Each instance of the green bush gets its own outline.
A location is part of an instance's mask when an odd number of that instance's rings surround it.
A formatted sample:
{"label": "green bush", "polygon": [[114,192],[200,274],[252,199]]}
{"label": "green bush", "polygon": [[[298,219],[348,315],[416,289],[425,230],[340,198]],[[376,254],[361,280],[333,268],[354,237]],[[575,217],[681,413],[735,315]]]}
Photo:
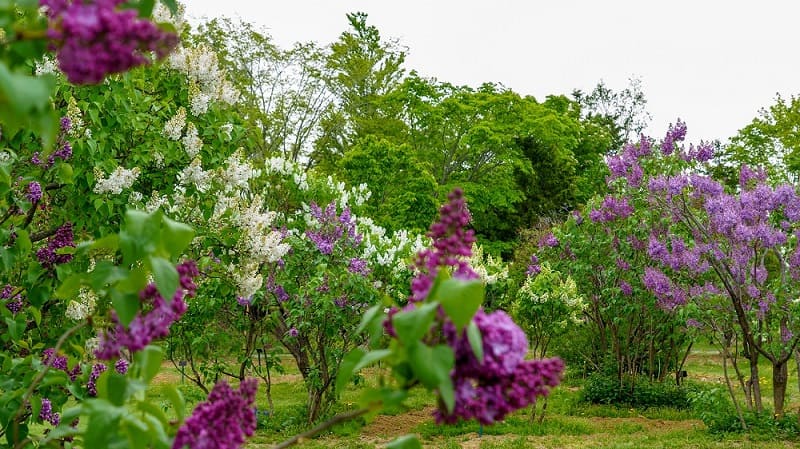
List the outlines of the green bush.
{"label": "green bush", "polygon": [[654,382],[642,377],[633,377],[625,378],[621,381],[615,377],[601,374],[595,374],[588,377],[582,390],[581,399],[586,402],[597,404],[605,404],[627,406],[640,408],[659,407],[671,407],[679,409],[686,409],[690,407],[689,395],[690,387],[680,387],[670,382]]}
{"label": "green bush", "polygon": [[787,413],[781,418],[776,418],[768,411],[759,413],[751,411],[743,411],[742,416],[746,428],[742,425],[742,421],[738,416],[727,392],[722,387],[694,391],[689,394],[689,399],[694,411],[707,427],[710,433],[717,434],[742,433],[747,432],[751,438],[764,439],[777,439],[796,438],[800,437],[800,426],[797,415]]}

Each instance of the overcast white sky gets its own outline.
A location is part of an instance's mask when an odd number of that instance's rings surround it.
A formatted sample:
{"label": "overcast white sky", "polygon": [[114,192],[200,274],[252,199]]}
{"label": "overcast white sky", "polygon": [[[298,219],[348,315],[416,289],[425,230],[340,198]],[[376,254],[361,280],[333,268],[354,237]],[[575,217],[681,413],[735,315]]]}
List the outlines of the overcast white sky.
{"label": "overcast white sky", "polygon": [[189,17],[236,17],[265,26],[278,45],[288,46],[297,41],[333,42],[348,26],[345,13],[363,11],[369,14],[369,23],[376,25],[383,36],[396,38],[408,48],[406,68],[456,84],[476,85],[488,81],[501,83],[524,95],[532,95],[542,101],[548,94],[570,94],[575,87],[589,92],[601,78],[613,89],[623,89],[632,75],[641,78],[653,119],[649,132],[657,137],[678,117],[687,122],[690,140],[727,139],[752,120],[760,108],[771,105],[778,91],[786,97],[800,93],[800,2],[793,0],[680,0],[658,1],[636,0],[486,0],[406,0],[402,1],[358,0],[293,0],[271,1],[241,0],[185,0]]}

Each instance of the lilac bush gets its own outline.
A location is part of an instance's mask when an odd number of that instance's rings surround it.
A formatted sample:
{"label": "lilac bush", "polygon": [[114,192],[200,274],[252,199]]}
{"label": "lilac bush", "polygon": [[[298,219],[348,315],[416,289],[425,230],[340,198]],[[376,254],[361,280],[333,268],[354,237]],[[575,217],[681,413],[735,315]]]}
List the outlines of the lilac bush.
{"label": "lilac bush", "polygon": [[[795,281],[800,280],[800,258],[797,245],[800,226],[800,199],[794,186],[767,184],[766,170],[745,166],[740,167],[739,185],[731,191],[706,173],[714,149],[709,143],[685,146],[686,125],[680,121],[670,128],[659,146],[660,151],[642,150],[642,145],[628,145],[619,155],[609,158],[610,184],[618,194],[638,199],[640,206],[659,212],[644,250],[651,262],[641,278],[645,288],[654,295],[663,309],[672,310],[690,303],[700,308],[709,322],[718,322],[716,316],[727,315],[738,330],[749,357],[751,381],[745,391],[757,411],[762,409],[758,379],[758,359],[767,358],[773,367],[773,399],[776,416],[782,416],[787,379],[787,364],[797,346],[800,323],[797,318],[799,310],[795,300],[800,292]],[[724,297],[728,304],[723,307],[713,298]]]}

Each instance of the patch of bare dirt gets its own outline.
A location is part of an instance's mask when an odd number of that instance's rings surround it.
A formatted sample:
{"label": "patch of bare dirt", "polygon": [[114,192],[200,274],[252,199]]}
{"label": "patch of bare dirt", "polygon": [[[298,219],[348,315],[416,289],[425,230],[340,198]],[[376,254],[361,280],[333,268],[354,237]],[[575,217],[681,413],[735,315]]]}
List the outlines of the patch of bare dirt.
{"label": "patch of bare dirt", "polygon": [[433,407],[427,407],[420,410],[414,410],[401,414],[392,416],[382,415],[378,415],[362,429],[362,434],[364,438],[372,441],[377,440],[390,439],[410,433],[417,426],[425,422],[433,420]]}

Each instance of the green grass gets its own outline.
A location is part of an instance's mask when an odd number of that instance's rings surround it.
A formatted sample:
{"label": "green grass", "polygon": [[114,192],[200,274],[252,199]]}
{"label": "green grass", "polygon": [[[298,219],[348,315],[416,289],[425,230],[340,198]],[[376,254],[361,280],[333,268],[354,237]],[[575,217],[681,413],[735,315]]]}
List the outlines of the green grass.
{"label": "green grass", "polygon": [[[430,413],[435,405],[431,395],[419,389],[413,391],[403,407],[388,409],[369,419],[362,418],[337,425],[321,436],[296,447],[306,449],[333,448],[363,449],[381,447],[393,439],[407,433],[417,433],[426,448],[456,449],[461,447],[488,449],[525,448],[698,448],[742,448],[769,449],[800,447],[800,440],[784,440],[765,434],[745,435],[741,434],[715,435],[708,432],[693,410],[680,410],[666,407],[637,409],[607,405],[593,405],[580,402],[580,378],[570,377],[563,385],[555,390],[548,399],[547,416],[542,424],[530,423],[528,410],[519,411],[500,423],[482,428],[474,423],[461,423],[451,426],[436,425]],[[305,420],[305,388],[294,366],[286,362],[286,372],[276,378],[271,390],[276,412],[272,416],[260,415],[258,431],[245,447],[253,449],[267,448],[307,428]],[[722,369],[713,348],[700,346],[690,358],[686,367],[691,381],[706,385],[721,385]],[[372,369],[358,384],[350,385],[329,415],[356,407],[366,388],[377,385],[378,372]],[[800,400],[797,388],[796,367],[791,365],[787,404],[795,410]],[[187,383],[179,387],[191,404],[204,400],[205,395],[196,386]],[[257,400],[257,406],[263,413],[268,407],[263,389]],[[762,385],[765,405],[771,406],[771,392],[768,385]],[[174,380],[180,377],[167,365],[162,375]],[[760,367],[762,377],[769,379],[772,373],[767,363]],[[157,384],[153,391],[158,398],[160,388]],[[745,360],[740,369],[748,370]]]}

